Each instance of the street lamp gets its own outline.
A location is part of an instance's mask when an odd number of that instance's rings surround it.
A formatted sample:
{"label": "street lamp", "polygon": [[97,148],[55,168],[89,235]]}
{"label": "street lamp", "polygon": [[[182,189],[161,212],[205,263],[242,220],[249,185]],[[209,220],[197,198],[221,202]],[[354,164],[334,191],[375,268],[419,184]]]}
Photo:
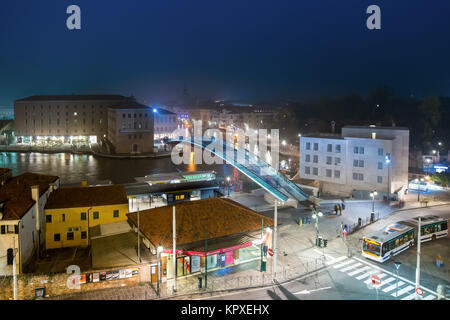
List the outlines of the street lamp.
{"label": "street lamp", "polygon": [[227,179],[228,185],[228,198],[230,195],[230,181],[231,179],[228,175]]}
{"label": "street lamp", "polygon": [[385,157],[385,161],[388,167],[388,202],[390,198],[391,185],[390,187],[390,166],[391,160],[390,153],[387,153]]}
{"label": "street lamp", "polygon": [[399,276],[398,275],[398,271],[401,265],[401,262],[395,261],[394,260],[394,264],[396,268],[397,279],[396,292],[396,297],[398,297],[398,280]]}
{"label": "street lamp", "polygon": [[159,259],[160,261],[159,257],[160,255],[163,251],[163,247],[159,244],[157,248],[157,294],[158,298],[160,295],[160,290],[159,286],[160,278]]}
{"label": "street lamp", "polygon": [[372,192],[371,191],[370,195],[372,198],[372,207],[371,218],[371,222],[375,221],[374,220],[375,211],[374,210],[374,200],[377,195],[378,194],[376,190]]}
{"label": "street lamp", "polygon": [[312,214],[312,218],[316,220],[315,226],[316,228],[316,246],[318,242],[319,232],[319,227],[318,223],[319,221],[319,217],[322,217],[323,215],[323,213],[319,211],[317,214],[314,210],[313,216]]}

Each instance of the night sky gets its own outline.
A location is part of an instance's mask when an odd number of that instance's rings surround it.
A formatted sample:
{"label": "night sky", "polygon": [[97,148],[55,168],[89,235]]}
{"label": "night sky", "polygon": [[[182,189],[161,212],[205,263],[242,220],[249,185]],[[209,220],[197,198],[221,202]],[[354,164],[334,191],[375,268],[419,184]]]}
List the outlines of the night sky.
{"label": "night sky", "polygon": [[[159,103],[169,99],[181,99],[185,83],[190,94],[201,98],[240,99],[265,99],[278,98],[309,99],[324,95],[343,95],[355,92],[365,95],[375,86],[385,84],[394,87],[399,95],[421,97],[425,95],[450,95],[450,0],[419,1],[413,0],[292,0],[126,0],[2,0],[0,8],[0,107],[13,106],[13,100],[36,94],[72,94],[114,93],[134,96],[146,103]],[[72,4],[80,5],[82,14],[82,30],[71,31],[66,28],[66,8]],[[371,31],[366,28],[366,8],[372,4],[380,5],[382,15],[382,30]]]}

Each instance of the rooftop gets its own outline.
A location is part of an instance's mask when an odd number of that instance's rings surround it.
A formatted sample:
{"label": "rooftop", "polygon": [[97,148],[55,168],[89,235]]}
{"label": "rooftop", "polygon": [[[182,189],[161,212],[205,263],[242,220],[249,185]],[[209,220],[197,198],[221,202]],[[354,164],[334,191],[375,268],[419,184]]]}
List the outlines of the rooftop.
{"label": "rooftop", "polygon": [[346,128],[353,129],[368,129],[387,130],[404,130],[409,131],[409,128],[405,127],[396,127],[390,126],[392,127],[382,126],[360,126],[349,125],[342,127],[342,129]]}
{"label": "rooftop", "polygon": [[[273,220],[258,213],[232,200],[223,198],[211,198],[200,200],[180,203],[176,205],[177,248],[184,249],[194,248],[198,247],[198,241],[205,241],[205,232],[207,232],[208,241],[224,237],[227,238],[236,236],[241,237],[245,233],[261,230],[261,223],[263,218],[265,227],[273,227],[274,223]],[[160,244],[165,248],[171,248],[173,244],[172,239],[172,225],[173,206],[166,206],[140,212],[140,229],[144,236],[155,246]],[[129,213],[128,216],[130,221],[137,226],[137,213]]]}
{"label": "rooftop", "polygon": [[44,209],[78,208],[85,207],[91,207],[109,205],[128,204],[128,199],[123,185],[110,185],[112,186],[85,187],[65,188],[61,188],[53,192],[50,196]]}
{"label": "rooftop", "polygon": [[10,179],[5,185],[0,188],[0,203],[3,203],[2,214],[3,212],[3,220],[17,220],[22,218],[35,203],[31,196],[31,186],[39,186],[40,197],[48,190],[50,183],[54,183],[59,178],[55,176],[42,175],[30,173],[26,173]]}
{"label": "rooftop", "polygon": [[17,100],[17,102],[26,101],[34,102],[43,101],[85,101],[108,100],[123,100],[128,99],[121,95],[111,95],[107,94],[105,95],[37,95]]}
{"label": "rooftop", "polygon": [[165,109],[158,108],[154,108],[158,111],[155,113],[162,115],[176,115],[176,114],[172,112]]}
{"label": "rooftop", "polygon": [[123,100],[125,101],[121,101],[109,107],[111,109],[150,109],[150,107],[134,100]]}

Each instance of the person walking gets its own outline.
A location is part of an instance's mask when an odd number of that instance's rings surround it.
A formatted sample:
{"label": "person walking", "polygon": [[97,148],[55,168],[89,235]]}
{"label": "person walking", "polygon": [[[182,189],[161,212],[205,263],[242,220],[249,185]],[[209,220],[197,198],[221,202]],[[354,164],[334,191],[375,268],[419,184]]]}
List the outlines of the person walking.
{"label": "person walking", "polygon": [[444,266],[444,264],[441,256],[440,255],[439,253],[436,258],[436,265],[439,270],[440,268],[440,267]]}

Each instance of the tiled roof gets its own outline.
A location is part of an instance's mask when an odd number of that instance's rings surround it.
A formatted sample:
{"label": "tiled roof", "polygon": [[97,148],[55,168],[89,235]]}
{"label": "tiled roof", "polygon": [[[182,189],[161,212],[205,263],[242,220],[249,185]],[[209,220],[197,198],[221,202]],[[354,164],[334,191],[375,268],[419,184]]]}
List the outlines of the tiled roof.
{"label": "tiled roof", "polygon": [[[207,229],[208,239],[216,239],[258,230],[261,230],[262,219],[264,219],[264,226],[268,227],[272,227],[274,223],[272,219],[264,216],[232,200],[223,198],[212,198],[195,201],[191,201],[175,204],[176,210],[177,245],[192,244],[205,239],[205,232]],[[141,231],[146,238],[155,246],[160,244],[165,248],[172,248],[172,218],[173,206],[166,206],[140,212],[139,222]],[[128,216],[130,221],[137,226],[137,213],[129,213]]]}
{"label": "tiled roof", "polygon": [[128,199],[123,185],[113,185],[111,186],[85,187],[67,188],[60,188],[52,193],[49,198],[45,207],[45,209],[76,208],[85,207],[91,207],[109,205],[128,204]]}
{"label": "tiled roof", "polygon": [[4,203],[2,211],[3,215],[3,220],[17,220],[22,218],[32,206],[35,202],[31,196],[31,186],[39,186],[39,190],[40,196],[48,190],[50,183],[53,183],[59,178],[55,176],[50,176],[30,173],[26,173],[10,179],[5,185],[0,188],[0,203]]}
{"label": "tiled roof", "polygon": [[107,100],[123,100],[128,98],[121,95],[35,95],[37,96],[32,96],[22,99],[16,100],[17,102],[26,101],[63,101],[84,101]]}

